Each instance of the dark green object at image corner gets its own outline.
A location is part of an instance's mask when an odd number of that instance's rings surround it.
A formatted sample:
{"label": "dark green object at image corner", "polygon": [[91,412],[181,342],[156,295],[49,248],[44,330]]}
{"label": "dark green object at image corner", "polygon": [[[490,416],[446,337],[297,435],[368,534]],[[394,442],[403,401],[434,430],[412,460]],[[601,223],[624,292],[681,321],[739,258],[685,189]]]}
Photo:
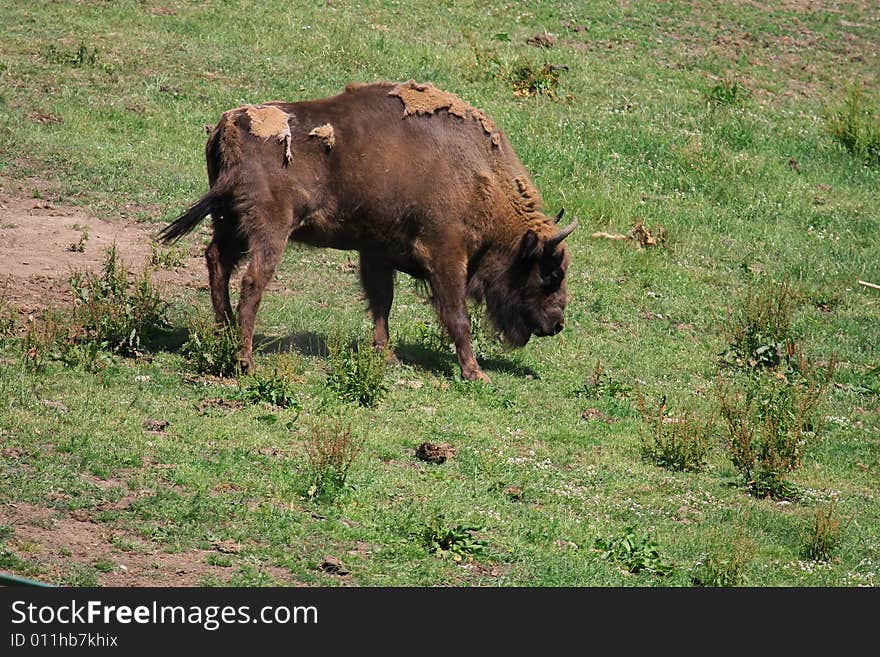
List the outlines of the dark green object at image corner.
{"label": "dark green object at image corner", "polygon": [[0,573],[0,586],[24,586],[37,587],[54,588],[55,585],[27,578],[5,573]]}

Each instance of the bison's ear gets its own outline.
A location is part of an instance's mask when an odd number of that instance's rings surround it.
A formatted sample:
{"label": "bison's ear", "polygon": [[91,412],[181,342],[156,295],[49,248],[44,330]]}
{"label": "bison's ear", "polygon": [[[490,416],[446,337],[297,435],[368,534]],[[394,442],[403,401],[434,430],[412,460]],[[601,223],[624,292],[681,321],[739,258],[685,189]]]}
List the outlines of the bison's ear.
{"label": "bison's ear", "polygon": [[528,230],[523,236],[520,243],[518,258],[521,262],[527,262],[532,261],[538,256],[541,251],[540,244],[540,240],[537,234],[533,230]]}

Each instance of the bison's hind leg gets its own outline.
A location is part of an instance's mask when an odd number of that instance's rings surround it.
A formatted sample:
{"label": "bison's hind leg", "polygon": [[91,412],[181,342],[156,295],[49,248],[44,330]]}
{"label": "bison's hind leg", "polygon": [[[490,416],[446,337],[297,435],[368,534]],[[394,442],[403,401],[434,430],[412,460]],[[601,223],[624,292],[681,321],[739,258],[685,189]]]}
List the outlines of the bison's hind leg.
{"label": "bison's hind leg", "polygon": [[238,321],[241,331],[241,346],[239,358],[243,373],[253,370],[253,337],[256,314],[264,291],[272,277],[282,256],[287,243],[287,232],[283,231],[262,230],[249,235],[250,251],[250,261],[241,282],[241,290],[238,308]]}
{"label": "bison's hind leg", "polygon": [[243,256],[246,246],[243,240],[231,230],[215,221],[213,239],[207,248],[205,254],[209,276],[212,303],[215,315],[215,321],[218,327],[228,325],[233,320],[233,313],[229,293],[229,279]]}
{"label": "bison's hind leg", "polygon": [[364,290],[374,322],[373,343],[376,351],[385,351],[387,360],[393,364],[398,362],[392,350],[387,350],[389,339],[389,316],[393,300],[394,288],[394,269],[386,261],[361,251],[360,256],[360,276]]}

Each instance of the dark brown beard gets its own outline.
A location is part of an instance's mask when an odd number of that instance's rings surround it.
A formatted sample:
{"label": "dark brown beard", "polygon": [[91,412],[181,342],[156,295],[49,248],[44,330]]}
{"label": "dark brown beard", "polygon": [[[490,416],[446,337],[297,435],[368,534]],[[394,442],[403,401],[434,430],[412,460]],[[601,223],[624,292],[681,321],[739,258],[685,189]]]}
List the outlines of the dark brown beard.
{"label": "dark brown beard", "polygon": [[529,341],[532,335],[532,333],[523,325],[518,325],[515,329],[503,333],[504,341],[506,345],[512,348],[520,348],[526,345]]}

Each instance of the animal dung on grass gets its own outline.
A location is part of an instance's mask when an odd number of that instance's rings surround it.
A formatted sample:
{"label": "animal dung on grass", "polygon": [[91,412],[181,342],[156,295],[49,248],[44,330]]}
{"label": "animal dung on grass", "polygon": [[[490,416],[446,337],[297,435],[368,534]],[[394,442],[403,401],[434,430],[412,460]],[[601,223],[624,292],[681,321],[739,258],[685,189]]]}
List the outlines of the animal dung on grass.
{"label": "animal dung on grass", "polygon": [[640,248],[659,246],[666,241],[667,231],[662,225],[658,224],[654,227],[653,231],[646,226],[643,222],[637,222],[630,231],[629,236]]}
{"label": "animal dung on grass", "polygon": [[598,408],[591,407],[584,410],[581,415],[582,419],[590,421],[601,421],[607,424],[614,424],[614,419],[609,417]]}
{"label": "animal dung on grass", "polygon": [[167,420],[159,419],[148,419],[143,422],[142,426],[145,431],[152,433],[164,433],[165,429],[169,426],[169,422]]}
{"label": "animal dung on grass", "polygon": [[325,556],[317,568],[325,573],[343,576],[349,574],[349,570],[345,566],[341,560],[333,556]]}
{"label": "animal dung on grass", "polygon": [[447,459],[455,456],[457,452],[457,448],[447,443],[435,444],[428,442],[423,442],[416,450],[415,455],[421,460],[428,462],[440,464],[444,463]]}
{"label": "animal dung on grass", "polygon": [[[563,329],[568,296],[566,282],[570,259],[565,240],[577,226],[577,218],[564,227],[544,213],[539,192],[502,131],[482,112],[452,93],[412,80],[401,83],[349,84],[342,93],[329,98],[291,103],[275,102],[240,107],[224,112],[210,133],[206,149],[209,191],[159,235],[165,244],[190,233],[208,215],[212,216],[213,238],[205,252],[216,324],[229,325],[236,317],[240,331],[239,362],[244,373],[253,367],[253,333],[256,314],[265,288],[273,276],[288,241],[358,252],[361,282],[374,323],[373,344],[380,351],[388,344],[395,271],[403,272],[429,284],[438,320],[454,342],[462,376],[465,380],[487,380],[474,356],[467,302],[485,303],[488,318],[510,347],[522,347],[534,336],[553,336]],[[229,277],[247,255],[251,259],[243,276],[237,312],[233,312],[229,292]]]}
{"label": "animal dung on grass", "polygon": [[527,44],[535,47],[550,48],[554,46],[555,42],[555,37],[551,34],[546,32],[534,35],[526,40]]}

